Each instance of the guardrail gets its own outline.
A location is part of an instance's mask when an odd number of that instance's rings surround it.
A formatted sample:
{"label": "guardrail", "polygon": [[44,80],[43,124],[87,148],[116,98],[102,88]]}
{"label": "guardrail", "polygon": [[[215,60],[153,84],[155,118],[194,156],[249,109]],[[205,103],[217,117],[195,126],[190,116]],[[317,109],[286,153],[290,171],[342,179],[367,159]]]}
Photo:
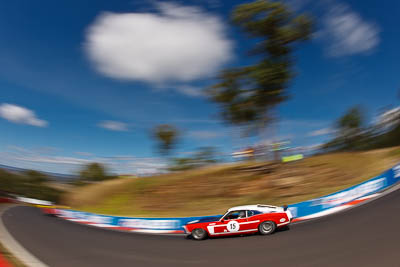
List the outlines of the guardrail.
{"label": "guardrail", "polygon": [[208,217],[214,217],[212,216],[189,217],[173,218],[139,218],[129,217],[111,216],[95,214],[91,213],[72,210],[57,209],[55,215],[64,219],[79,223],[95,226],[117,230],[140,232],[147,233],[170,234],[179,234],[184,233],[184,227],[188,222]]}
{"label": "guardrail", "polygon": [[384,190],[400,181],[400,164],[399,164],[378,176],[346,189],[318,198],[290,205],[288,205],[289,209],[295,217],[295,221],[304,220],[323,216],[342,210],[371,198],[377,196],[377,193]]}
{"label": "guardrail", "polygon": [[[294,216],[294,221],[306,220],[327,215],[350,207],[377,196],[380,192],[395,184],[400,181],[400,164],[399,164],[380,175],[364,182],[351,187],[326,196],[290,205],[288,207]],[[176,218],[139,218],[102,215],[72,210],[62,209],[55,209],[55,214],[64,219],[84,224],[111,229],[129,231],[149,233],[168,234],[175,234],[184,233],[184,225],[191,221],[213,216],[190,217]]]}

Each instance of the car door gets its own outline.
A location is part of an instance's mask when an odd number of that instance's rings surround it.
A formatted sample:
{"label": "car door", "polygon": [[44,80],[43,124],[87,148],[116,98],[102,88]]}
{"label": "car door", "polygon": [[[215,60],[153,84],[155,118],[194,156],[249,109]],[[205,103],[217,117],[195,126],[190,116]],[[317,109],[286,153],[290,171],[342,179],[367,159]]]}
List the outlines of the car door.
{"label": "car door", "polygon": [[239,233],[246,229],[247,227],[247,220],[246,215],[242,216],[239,216],[244,213],[245,214],[247,213],[244,211],[232,211],[225,215],[221,220],[217,222],[212,226],[213,228],[214,235],[229,235]]}
{"label": "car door", "polygon": [[261,214],[261,212],[252,210],[247,210],[247,215],[246,230],[250,232],[251,231],[258,231],[258,226],[260,222],[257,215]]}

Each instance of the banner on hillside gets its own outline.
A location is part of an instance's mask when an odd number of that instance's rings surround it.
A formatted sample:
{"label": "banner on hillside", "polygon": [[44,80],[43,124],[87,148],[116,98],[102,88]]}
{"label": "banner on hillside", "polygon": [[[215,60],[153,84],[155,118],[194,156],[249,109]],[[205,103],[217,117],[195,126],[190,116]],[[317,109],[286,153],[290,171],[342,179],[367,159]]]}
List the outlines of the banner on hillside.
{"label": "banner on hillside", "polygon": [[356,185],[338,192],[329,195],[314,199],[290,205],[287,205],[295,218],[303,217],[322,212],[338,207],[355,200],[364,197],[374,194],[391,186],[400,181],[400,165],[398,165],[378,176]]}

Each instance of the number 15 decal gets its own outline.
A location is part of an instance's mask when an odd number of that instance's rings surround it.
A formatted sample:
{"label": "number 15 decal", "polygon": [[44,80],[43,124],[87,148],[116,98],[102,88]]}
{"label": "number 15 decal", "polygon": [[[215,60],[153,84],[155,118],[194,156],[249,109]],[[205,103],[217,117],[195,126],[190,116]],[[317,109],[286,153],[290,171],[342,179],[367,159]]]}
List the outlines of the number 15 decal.
{"label": "number 15 decal", "polygon": [[235,232],[239,231],[240,226],[238,222],[236,221],[230,221],[227,225],[227,230],[230,232]]}

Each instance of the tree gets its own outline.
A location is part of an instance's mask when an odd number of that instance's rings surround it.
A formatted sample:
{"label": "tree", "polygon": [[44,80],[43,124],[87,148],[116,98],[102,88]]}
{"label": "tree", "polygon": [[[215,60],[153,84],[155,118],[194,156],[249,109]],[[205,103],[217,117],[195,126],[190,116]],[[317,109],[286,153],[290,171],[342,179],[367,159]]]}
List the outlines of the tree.
{"label": "tree", "polygon": [[371,137],[369,141],[371,145],[371,148],[380,148],[393,146],[400,145],[400,107],[390,108],[392,107],[387,107],[381,110],[381,114],[377,117],[374,123],[370,128],[369,132],[370,132]]}
{"label": "tree", "polygon": [[363,136],[363,131],[365,122],[365,118],[363,108],[356,106],[351,108],[341,117],[335,123],[337,131],[336,132],[336,137],[328,143],[324,145],[324,148],[330,150],[350,150],[361,149],[365,140],[366,136]]}
{"label": "tree", "polygon": [[0,168],[0,195],[3,194],[7,195],[11,194],[15,194],[21,196],[56,202],[60,199],[60,197],[63,192],[54,188],[48,186],[44,184],[46,181],[50,181],[48,177],[42,173],[35,171],[30,170],[22,172],[9,172]]}
{"label": "tree", "polygon": [[292,54],[295,44],[308,39],[311,33],[311,20],[305,15],[296,16],[288,9],[284,3],[276,1],[259,0],[251,3],[239,5],[232,13],[232,22],[256,41],[258,43],[250,50],[250,55],[255,56],[258,61],[252,65],[228,69],[221,72],[217,78],[219,82],[207,90],[211,99],[222,107],[220,114],[223,120],[230,124],[238,126],[245,126],[247,134],[254,134],[265,128],[275,117],[273,113],[277,105],[284,101],[288,98],[287,88],[294,75],[292,68],[294,63]]}
{"label": "tree", "polygon": [[362,128],[364,124],[364,116],[361,107],[356,106],[349,109],[337,122],[337,126],[339,135],[349,142],[351,142],[353,138],[361,134]]}
{"label": "tree", "polygon": [[400,123],[400,107],[391,108],[390,106],[382,109],[381,108],[381,112],[379,115],[376,119],[374,127],[375,132],[379,133],[382,132],[390,131],[392,129]]}
{"label": "tree", "polygon": [[40,172],[33,170],[28,170],[24,172],[24,175],[27,179],[29,183],[37,184],[41,184],[49,181],[49,178],[44,174]]}
{"label": "tree", "polygon": [[173,158],[169,167],[168,170],[173,171],[180,171],[192,169],[201,167],[217,163],[218,162],[216,149],[213,147],[200,147],[193,155],[192,157]]}
{"label": "tree", "polygon": [[87,165],[81,170],[79,174],[81,178],[81,180],[86,181],[102,181],[108,179],[113,178],[113,176],[108,175],[104,166],[98,163],[93,162]]}
{"label": "tree", "polygon": [[218,162],[217,156],[217,152],[215,148],[213,147],[200,147],[196,153],[195,152],[195,157],[194,157],[196,161],[199,165],[203,165],[213,164]]}
{"label": "tree", "polygon": [[158,143],[158,148],[160,153],[165,156],[169,154],[174,147],[176,145],[179,134],[179,132],[177,128],[171,125],[167,124],[163,124],[156,126],[153,130],[152,134]]}

